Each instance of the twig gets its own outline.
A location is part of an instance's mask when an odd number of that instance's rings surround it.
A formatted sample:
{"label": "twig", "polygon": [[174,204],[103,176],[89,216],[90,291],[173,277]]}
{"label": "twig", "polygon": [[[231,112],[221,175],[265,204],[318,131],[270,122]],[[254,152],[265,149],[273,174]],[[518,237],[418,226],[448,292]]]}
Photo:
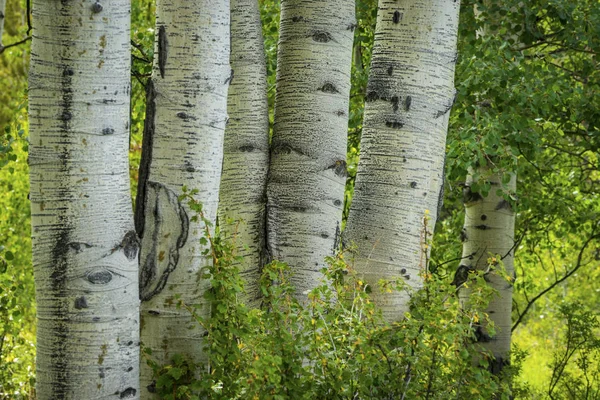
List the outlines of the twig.
{"label": "twig", "polygon": [[589,244],[594,240],[600,238],[600,234],[592,234],[585,242],[580,250],[577,258],[577,262],[576,266],[562,277],[551,284],[550,286],[543,290],[530,300],[525,308],[511,328],[511,333],[515,330],[522,321],[524,317],[530,308],[534,303],[548,292],[561,283],[567,279],[572,275],[583,265],[582,263],[583,255]]}
{"label": "twig", "polygon": [[17,42],[4,46],[0,45],[0,54],[2,54],[6,49],[17,46],[24,43],[28,41],[33,37],[29,36]]}

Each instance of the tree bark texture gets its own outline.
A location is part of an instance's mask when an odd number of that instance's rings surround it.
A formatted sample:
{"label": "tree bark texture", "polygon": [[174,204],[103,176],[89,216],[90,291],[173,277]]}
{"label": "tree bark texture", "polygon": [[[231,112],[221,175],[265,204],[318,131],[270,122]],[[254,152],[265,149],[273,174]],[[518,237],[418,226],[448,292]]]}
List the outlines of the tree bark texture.
{"label": "tree bark texture", "polygon": [[281,2],[281,16],[274,123],[269,176],[267,187],[267,222],[268,248],[273,258],[289,263],[295,272],[291,279],[300,294],[319,283],[325,256],[333,254],[339,240],[346,176],[347,127],[353,35],[355,25],[354,2],[349,0],[286,0]]}
{"label": "tree bark texture", "polygon": [[134,228],[130,196],[128,155],[129,143],[130,47],[130,4],[128,0],[78,1],[51,1],[33,0],[34,25],[29,83],[31,214],[32,220],[33,258],[37,306],[37,399],[115,399],[139,397],[139,356],[138,241]]}
{"label": "tree bark texture", "polygon": [[[228,108],[229,120],[225,132],[223,170],[221,181],[219,211],[219,225],[224,236],[235,241],[237,254],[244,257],[239,266],[242,275],[246,281],[247,298],[253,304],[259,297],[258,281],[261,266],[265,260],[265,228],[266,182],[269,159],[269,118],[268,111],[266,65],[258,0],[231,0],[231,66],[232,72],[228,96]],[[233,225],[227,221],[233,220]]]}
{"label": "tree bark texture", "polygon": [[[168,363],[175,353],[187,354],[192,362],[201,363],[207,361],[202,348],[203,329],[187,310],[178,308],[176,294],[187,306],[196,307],[198,315],[205,316],[211,311],[203,296],[210,283],[201,277],[212,261],[201,253],[206,248],[199,243],[204,233],[204,223],[192,221],[193,216],[186,201],[179,201],[183,186],[200,191],[194,198],[202,203],[205,216],[214,223],[216,219],[223,153],[223,138],[227,117],[227,91],[230,79],[229,0],[190,0],[162,1],[157,2],[155,53],[152,77],[147,87],[147,106],[136,214],[136,228],[141,238],[140,271],[141,325],[141,339],[144,346],[152,350],[152,358],[160,364]],[[156,398],[151,369],[142,361],[141,370],[142,398]]]}
{"label": "tree bark texture", "polygon": [[[516,175],[512,175],[509,183],[503,188],[501,180],[501,174],[493,174],[487,178],[491,185],[491,190],[487,196],[483,197],[478,193],[471,192],[470,185],[474,179],[472,173],[467,178],[466,187],[464,191],[465,219],[462,236],[464,240],[463,247],[462,262],[458,269],[464,271],[477,270],[490,271],[485,274],[485,278],[488,283],[498,294],[493,298],[485,311],[493,322],[495,327],[495,334],[491,335],[485,326],[477,327],[476,336],[482,347],[494,356],[495,360],[490,360],[490,368],[493,373],[499,373],[505,365],[510,362],[509,355],[511,343],[511,333],[512,321],[511,317],[513,284],[492,269],[501,260],[506,273],[509,277],[514,278],[514,236],[515,214],[511,204],[502,196],[495,193],[499,188],[511,193],[516,193]],[[469,295],[468,289],[462,289],[461,297],[464,301]],[[485,176],[489,176],[489,171],[483,167],[478,167],[479,171]]]}
{"label": "tree bark texture", "polygon": [[[355,264],[357,271],[365,276],[367,283],[376,286],[379,279],[404,280],[411,288],[418,289],[423,285],[420,273],[425,269],[428,256],[427,241],[431,236],[437,215],[438,206],[443,197],[443,179],[445,147],[449,116],[455,93],[453,82],[456,57],[456,45],[460,2],[441,0],[414,1],[380,0],[370,74],[367,91],[359,162],[353,199],[344,237],[345,244],[358,246]],[[404,292],[380,294],[375,289],[372,294],[388,320],[398,320],[407,311],[409,296]],[[425,226],[424,219],[427,214],[430,219]]]}

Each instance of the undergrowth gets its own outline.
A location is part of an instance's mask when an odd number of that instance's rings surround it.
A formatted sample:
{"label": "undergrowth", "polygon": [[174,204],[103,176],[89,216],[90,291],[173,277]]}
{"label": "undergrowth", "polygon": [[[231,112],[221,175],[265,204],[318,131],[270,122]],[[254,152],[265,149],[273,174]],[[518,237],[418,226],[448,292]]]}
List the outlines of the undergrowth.
{"label": "undergrowth", "polygon": [[[205,350],[209,359],[209,367],[192,364],[183,354],[175,356],[170,365],[162,366],[152,362],[151,355],[145,354],[155,373],[157,391],[163,399],[402,399],[508,399],[510,376],[518,371],[518,360],[504,370],[501,376],[494,376],[486,367],[490,357],[475,342],[476,326],[491,323],[483,312],[492,294],[481,273],[470,273],[466,283],[472,294],[467,302],[460,305],[455,286],[431,273],[423,272],[425,288],[412,294],[410,310],[402,321],[387,323],[371,300],[369,292],[373,290],[409,290],[402,283],[382,281],[379,288],[370,288],[353,269],[352,252],[347,251],[328,258],[321,285],[309,292],[306,301],[298,301],[290,281],[291,271],[289,265],[276,261],[264,266],[260,280],[262,299],[260,307],[250,308],[245,303],[244,281],[240,276],[234,243],[222,239],[218,233],[211,235],[210,222],[204,218],[201,205],[194,200],[191,192],[183,195],[205,225],[206,256],[212,257],[212,266],[205,272],[213,287],[205,294],[211,305],[211,315],[205,319],[196,315],[193,308],[180,301],[178,306],[187,308],[206,330]],[[482,360],[475,366],[474,359]]]}

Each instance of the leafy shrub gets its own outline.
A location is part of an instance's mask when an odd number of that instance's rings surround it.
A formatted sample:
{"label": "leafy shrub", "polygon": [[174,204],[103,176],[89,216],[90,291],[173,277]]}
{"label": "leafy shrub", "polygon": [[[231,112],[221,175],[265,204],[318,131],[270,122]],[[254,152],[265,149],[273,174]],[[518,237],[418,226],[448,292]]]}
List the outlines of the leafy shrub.
{"label": "leafy shrub", "polygon": [[[299,301],[290,282],[291,270],[286,264],[275,261],[264,267],[260,283],[262,302],[259,308],[250,309],[244,303],[244,285],[235,262],[234,245],[209,232],[210,222],[204,219],[201,206],[194,201],[191,192],[184,195],[206,225],[205,238],[210,245],[206,255],[212,257],[213,262],[206,274],[213,287],[206,295],[212,305],[212,315],[207,318],[196,317],[207,331],[206,350],[209,360],[209,368],[192,364],[182,355],[175,356],[171,365],[159,366],[148,359],[156,375],[156,388],[163,399],[196,399],[203,398],[226,399],[441,399],[510,398],[509,381],[517,367],[508,367],[502,376],[495,376],[485,368],[489,357],[474,342],[475,326],[489,322],[482,312],[492,294],[481,274],[471,273],[466,283],[473,293],[468,302],[460,304],[455,287],[431,273],[423,272],[425,289],[412,294],[411,310],[403,321],[387,323],[370,299],[371,288],[352,269],[352,252],[342,252],[328,259],[322,284],[308,293],[305,300]],[[381,281],[380,287],[371,290],[409,290],[402,283]],[[194,313],[194,308],[180,302],[180,306]],[[474,359],[481,360],[480,365],[475,365]]]}

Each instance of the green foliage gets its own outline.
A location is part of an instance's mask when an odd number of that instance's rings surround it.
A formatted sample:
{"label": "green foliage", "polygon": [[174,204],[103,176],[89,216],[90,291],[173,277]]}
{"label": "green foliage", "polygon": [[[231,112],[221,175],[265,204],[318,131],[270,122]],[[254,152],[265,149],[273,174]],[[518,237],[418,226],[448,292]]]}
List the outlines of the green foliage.
{"label": "green foliage", "polygon": [[[387,323],[371,301],[368,288],[352,268],[352,253],[342,253],[328,259],[329,268],[323,270],[324,282],[308,293],[305,301],[299,302],[294,296],[294,289],[290,282],[291,270],[286,264],[275,261],[264,267],[259,285],[263,296],[260,308],[250,309],[243,303],[244,283],[236,266],[235,245],[212,233],[210,222],[204,218],[201,205],[194,200],[192,191],[182,195],[198,215],[192,218],[205,222],[206,255],[212,258],[212,266],[206,270],[206,277],[210,279],[212,288],[205,296],[211,302],[212,316],[205,318],[195,317],[206,331],[206,350],[209,355],[209,370],[194,366],[181,355],[176,356],[170,365],[160,366],[147,357],[155,373],[156,387],[162,398],[173,399],[288,399],[421,398],[426,399],[469,398],[508,398],[510,376],[518,367],[507,368],[504,377],[494,376],[485,368],[490,357],[474,344],[475,326],[489,322],[482,311],[492,295],[482,273],[471,273],[466,283],[473,293],[468,302],[460,304],[454,286],[430,273],[424,273],[425,289],[413,294],[410,313],[399,323]],[[382,282],[380,290],[387,292],[407,290],[402,283]],[[180,306],[194,313],[194,307],[179,302]],[[472,365],[474,356],[481,360],[481,366]]]}
{"label": "green foliage", "polygon": [[548,390],[548,396],[552,399],[558,399],[581,400],[596,399],[600,397],[600,322],[594,312],[588,310],[580,303],[562,304],[559,309],[564,325],[562,336],[563,346],[555,351],[550,367],[553,371]]}
{"label": "green foliage", "polygon": [[[29,190],[29,182],[25,178],[28,172],[27,161],[27,142],[23,136],[26,123],[10,124],[5,131],[4,153],[0,155],[2,162],[0,170],[0,238],[0,366],[0,399],[11,399],[28,398],[32,395],[35,379],[34,365],[35,353],[35,304],[33,300],[34,286],[31,264],[30,213],[27,197]],[[19,119],[23,120],[25,116],[21,114]]]}

